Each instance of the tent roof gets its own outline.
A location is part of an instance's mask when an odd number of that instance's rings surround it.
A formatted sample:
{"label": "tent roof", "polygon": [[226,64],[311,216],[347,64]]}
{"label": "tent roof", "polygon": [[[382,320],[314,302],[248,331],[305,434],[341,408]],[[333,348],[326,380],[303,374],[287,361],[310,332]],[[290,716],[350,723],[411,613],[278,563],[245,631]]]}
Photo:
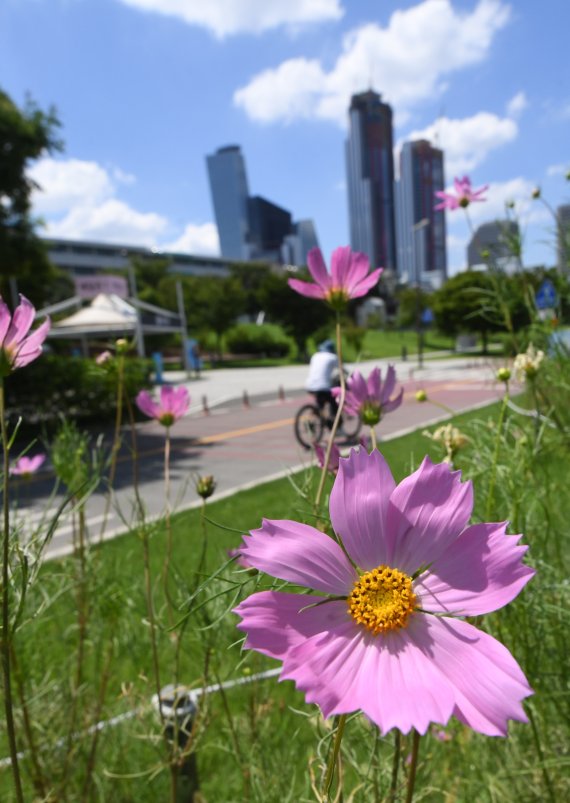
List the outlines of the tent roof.
{"label": "tent roof", "polygon": [[132,332],[136,329],[137,313],[134,307],[116,295],[99,294],[92,301],[89,306],[79,310],[66,318],[53,324],[50,334],[53,337],[65,337],[114,333]]}

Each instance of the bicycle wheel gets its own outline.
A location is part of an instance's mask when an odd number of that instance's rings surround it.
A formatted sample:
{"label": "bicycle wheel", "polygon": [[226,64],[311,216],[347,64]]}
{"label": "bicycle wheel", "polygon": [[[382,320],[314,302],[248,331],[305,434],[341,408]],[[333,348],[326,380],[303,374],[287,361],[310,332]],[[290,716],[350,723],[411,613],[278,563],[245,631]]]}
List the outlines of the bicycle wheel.
{"label": "bicycle wheel", "polygon": [[311,404],[307,404],[300,408],[296,415],[294,426],[295,435],[299,443],[306,449],[310,449],[321,440],[323,433],[323,421],[317,407]]}
{"label": "bicycle wheel", "polygon": [[345,411],[343,411],[341,425],[339,429],[340,434],[350,441],[355,441],[359,433],[362,426],[362,421],[359,415]]}

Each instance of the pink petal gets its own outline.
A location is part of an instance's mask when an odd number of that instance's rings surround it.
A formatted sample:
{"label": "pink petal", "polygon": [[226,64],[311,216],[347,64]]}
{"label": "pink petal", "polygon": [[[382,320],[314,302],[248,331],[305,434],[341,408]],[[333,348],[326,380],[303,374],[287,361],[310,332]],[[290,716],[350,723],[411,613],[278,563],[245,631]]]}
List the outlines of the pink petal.
{"label": "pink petal", "polygon": [[382,394],[380,398],[381,404],[385,405],[389,400],[395,387],[396,381],[396,373],[395,369],[393,365],[389,365],[387,369],[386,376],[383,385],[382,390]]}
{"label": "pink petal", "polygon": [[5,337],[10,325],[11,321],[11,314],[9,309],[0,296],[0,348],[3,345]]}
{"label": "pink petal", "polygon": [[360,281],[354,286],[350,292],[350,298],[356,298],[361,297],[367,294],[378,282],[380,277],[383,272],[383,268],[380,268],[373,271],[366,277]]}
{"label": "pink petal", "polygon": [[395,631],[383,636],[374,636],[354,622],[340,620],[337,625],[292,647],[285,656],[282,677],[295,680],[297,687],[306,692],[306,700],[319,705],[325,717],[360,710],[379,727],[383,734],[395,727],[405,733],[414,728],[424,734],[432,721],[446,724],[454,709],[455,697],[440,670],[434,666],[428,654],[413,642],[406,630]]}
{"label": "pink petal", "polygon": [[447,680],[454,692],[456,706],[453,714],[474,730],[490,736],[507,736],[507,721],[511,719],[523,722],[527,721],[521,701],[533,693],[521,669],[508,650],[492,637],[461,620],[431,616],[424,616],[427,628],[423,633],[417,634],[408,627],[408,631],[418,646],[424,649]]}
{"label": "pink petal", "polygon": [[342,288],[346,289],[348,284],[351,267],[351,250],[350,246],[345,246],[336,248],[331,255],[331,265],[332,287],[337,288]]}
{"label": "pink petal", "polygon": [[325,291],[318,285],[295,279],[288,279],[288,284],[291,289],[306,297],[323,300],[326,296]]}
{"label": "pink petal", "polygon": [[4,340],[4,346],[7,347],[15,343],[20,343],[28,332],[34,320],[35,314],[35,308],[25,296],[20,295],[20,303],[14,311],[10,326]]}
{"label": "pink petal", "polygon": [[348,381],[348,391],[353,398],[355,403],[359,406],[367,400],[368,396],[368,390],[366,382],[361,373],[357,370],[355,370],[350,377]]}
{"label": "pink petal", "polygon": [[383,403],[382,406],[382,412],[386,413],[390,412],[398,408],[401,404],[403,400],[404,388],[402,387],[399,394],[394,398]]}
{"label": "pink petal", "polygon": [[373,369],[368,378],[367,385],[367,393],[368,397],[380,403],[381,401],[381,382],[380,369],[377,367]]}
{"label": "pink petal", "polygon": [[259,570],[283,580],[335,595],[348,595],[358,577],[341,548],[332,538],[310,526],[287,520],[271,520],[263,519],[262,527],[245,536],[241,552],[251,565]]}
{"label": "pink petal", "polygon": [[366,254],[359,252],[353,252],[351,256],[351,262],[349,274],[347,278],[346,289],[350,296],[351,295],[353,288],[357,286],[360,282],[366,278],[368,274],[370,265],[368,256]]}
{"label": "pink petal", "polygon": [[48,317],[44,322],[26,338],[20,344],[16,351],[14,362],[14,367],[18,368],[23,367],[41,355],[43,343],[51,327],[51,322]]}
{"label": "pink petal", "polygon": [[332,526],[341,539],[346,550],[355,563],[364,570],[370,570],[382,564],[388,563],[392,550],[392,536],[387,526],[388,509],[390,496],[396,486],[387,463],[379,452],[375,450],[369,455],[365,450],[352,450],[348,458],[340,460],[338,473],[331,493],[329,506]]}
{"label": "pink petal", "polygon": [[418,470],[402,481],[392,493],[388,513],[388,526],[394,545],[394,552],[389,562],[393,566],[409,574],[413,574],[423,565],[427,566],[439,558],[464,529],[471,515],[473,504],[472,482],[460,483],[461,472],[452,472],[447,463],[435,464],[426,456]]}
{"label": "pink petal", "polygon": [[270,591],[266,591],[253,594],[238,605],[234,612],[243,619],[237,626],[248,634],[244,645],[245,649],[253,649],[272,658],[284,660],[293,648],[306,642],[310,637],[327,631],[345,622],[349,617],[346,602],[326,601],[325,597]]}
{"label": "pink petal", "polygon": [[521,535],[506,535],[506,524],[481,523],[466,528],[456,541],[434,562],[427,573],[418,579],[414,589],[420,596],[422,608],[431,612],[445,612],[460,616],[475,616],[499,609],[514,599],[536,572],[521,562],[528,546],[518,545]]}
{"label": "pink petal", "polygon": [[160,414],[160,406],[153,400],[148,392],[142,389],[138,394],[135,400],[137,406],[141,412],[151,418],[158,418]]}
{"label": "pink petal", "polygon": [[307,255],[307,261],[309,270],[316,283],[326,292],[332,286],[331,277],[326,267],[321,250],[318,248],[312,248]]}
{"label": "pink petal", "polygon": [[[333,473],[337,473],[340,457],[340,451],[338,446],[333,442],[329,458],[328,470]],[[323,468],[326,455],[326,449],[315,443],[313,447],[320,467]]]}

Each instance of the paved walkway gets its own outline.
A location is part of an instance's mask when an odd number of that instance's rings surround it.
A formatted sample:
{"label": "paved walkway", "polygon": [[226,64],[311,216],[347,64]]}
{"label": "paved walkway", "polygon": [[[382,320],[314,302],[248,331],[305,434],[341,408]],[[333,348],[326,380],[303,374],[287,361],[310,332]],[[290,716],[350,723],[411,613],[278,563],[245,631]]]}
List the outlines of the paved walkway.
{"label": "paved walkway", "polygon": [[[218,487],[214,500],[273,479],[308,464],[313,457],[302,450],[295,441],[293,430],[294,415],[307,396],[302,389],[306,366],[282,368],[217,371],[202,379],[187,383],[195,400],[197,386],[209,387],[212,398],[212,413],[206,416],[198,404],[192,404],[193,412],[173,427],[171,463],[172,497],[178,510],[198,505],[192,481],[197,474],[214,474]],[[445,418],[441,409],[428,403],[419,405],[415,400],[415,390],[425,386],[430,396],[457,411],[468,409],[490,402],[501,393],[490,367],[479,362],[475,365],[463,360],[433,362],[420,372],[418,379],[406,377],[406,371],[399,370],[400,380],[405,386],[404,404],[384,419],[377,432],[385,440]],[[159,516],[164,508],[163,460],[164,430],[158,423],[150,421],[138,425],[138,469],[141,492],[150,517]],[[46,470],[26,483],[18,483],[19,511],[17,515],[25,532],[41,521],[49,507],[52,511],[60,499],[50,499],[54,476]],[[129,436],[125,433],[125,446],[118,466],[113,504],[107,524],[105,538],[111,538],[125,531],[133,509],[133,467],[128,450]],[[87,516],[91,539],[97,543],[104,520],[105,495],[97,491],[88,501]],[[73,531],[71,518],[67,515],[60,520],[48,554],[53,557],[70,552]],[[251,403],[248,408],[242,404],[243,389],[249,390]],[[285,388],[285,400],[278,400],[276,388]],[[275,389],[267,399],[262,396],[272,384]],[[376,362],[361,366],[365,375]]]}
{"label": "paved walkway", "polygon": [[[293,365],[268,368],[229,368],[203,372],[199,379],[188,379],[184,371],[165,372],[164,378],[169,383],[186,385],[190,392],[192,401],[190,415],[202,414],[204,401],[210,409],[243,399],[244,391],[250,399],[263,397],[269,400],[278,398],[281,391],[287,396],[290,392],[300,393],[303,389],[308,370],[308,365]],[[486,381],[492,378],[497,367],[503,363],[495,358],[457,357],[424,360],[424,366],[419,368],[413,356],[406,361],[390,359],[380,359],[347,364],[348,370],[357,368],[365,375],[378,365],[384,373],[389,364],[394,364],[400,381],[414,380],[421,386],[422,381],[448,381],[458,379]]]}

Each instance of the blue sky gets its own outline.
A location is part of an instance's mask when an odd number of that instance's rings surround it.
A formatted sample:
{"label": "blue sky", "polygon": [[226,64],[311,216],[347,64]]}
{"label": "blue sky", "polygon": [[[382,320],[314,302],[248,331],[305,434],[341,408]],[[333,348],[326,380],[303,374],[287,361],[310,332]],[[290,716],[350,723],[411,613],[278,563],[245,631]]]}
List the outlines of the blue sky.
{"label": "blue sky", "polygon": [[[349,240],[344,157],[347,109],[351,93],[374,87],[394,107],[397,141],[421,135],[436,138],[446,154],[446,179],[468,172],[476,186],[490,184],[488,203],[473,207],[474,224],[502,215],[505,200],[515,199],[524,226],[526,263],[554,262],[553,221],[543,204],[526,200],[536,184],[553,206],[570,201],[570,183],[564,180],[570,165],[570,61],[568,57],[569,0],[327,0],[3,0],[0,6],[0,86],[21,104],[27,92],[43,107],[54,104],[61,119],[65,152],[36,162],[31,173],[43,188],[35,197],[35,211],[45,220],[44,234],[215,254],[218,246],[204,157],[224,144],[240,143],[246,160],[250,189],[291,210],[295,218],[313,217],[324,253]],[[461,215],[448,215],[449,272],[462,269],[468,229]]]}

